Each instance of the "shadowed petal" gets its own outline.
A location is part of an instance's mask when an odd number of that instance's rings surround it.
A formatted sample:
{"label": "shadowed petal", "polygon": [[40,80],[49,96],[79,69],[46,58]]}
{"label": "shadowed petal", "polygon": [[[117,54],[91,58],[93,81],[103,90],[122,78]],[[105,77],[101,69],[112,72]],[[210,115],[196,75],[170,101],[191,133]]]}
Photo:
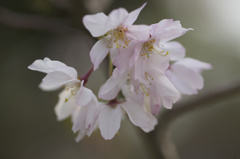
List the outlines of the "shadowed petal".
{"label": "shadowed petal", "polygon": [[82,80],[81,85],[81,86],[76,96],[76,104],[80,106],[85,106],[92,100],[94,95],[92,91],[89,89],[83,86],[83,82],[84,83]]}
{"label": "shadowed petal", "polygon": [[72,114],[74,111],[76,107],[76,106],[75,102],[73,98],[71,98],[66,102],[65,103],[65,99],[71,95],[71,92],[64,89],[59,95],[59,99],[57,104],[56,105],[54,109],[57,117],[57,120],[61,121],[67,118],[72,115]]}
{"label": "shadowed petal", "polygon": [[185,49],[179,42],[173,41],[172,42],[168,42],[163,44],[164,46],[163,50],[164,48],[164,50],[169,52],[170,60],[173,61],[179,60],[183,58],[184,58],[186,50]]}
{"label": "shadowed petal", "polygon": [[104,139],[109,140],[113,138],[119,129],[120,127],[120,125],[122,113],[121,107],[118,106],[114,107],[109,106],[105,105],[103,105],[100,111],[99,118],[98,117],[98,122],[99,128]]}
{"label": "shadowed petal", "polygon": [[101,39],[95,43],[95,44],[91,50],[90,53],[91,60],[94,65],[94,71],[99,68],[99,66],[103,60],[107,55],[110,49],[107,47],[109,44],[109,42],[104,38]]}
{"label": "shadowed petal", "polygon": [[122,104],[121,105],[121,106],[127,113],[131,122],[136,126],[140,127],[142,129],[146,132],[149,132],[153,130],[155,125],[157,124],[157,119],[151,114],[144,111],[143,107],[134,102],[126,102]]}

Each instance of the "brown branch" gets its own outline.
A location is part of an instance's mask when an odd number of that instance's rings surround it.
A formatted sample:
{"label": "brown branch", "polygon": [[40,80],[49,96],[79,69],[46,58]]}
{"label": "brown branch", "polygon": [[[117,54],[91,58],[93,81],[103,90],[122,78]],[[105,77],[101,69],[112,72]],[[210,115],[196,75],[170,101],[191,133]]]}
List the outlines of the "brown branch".
{"label": "brown branch", "polygon": [[141,133],[143,138],[145,141],[147,147],[151,153],[152,154],[152,158],[167,159],[180,159],[179,155],[174,143],[172,141],[170,137],[169,128],[172,122],[180,116],[184,114],[192,111],[197,109],[204,108],[209,105],[206,104],[217,102],[228,98],[229,98],[238,93],[240,93],[240,83],[238,83],[227,87],[219,88],[221,89],[216,89],[213,91],[204,95],[184,103],[182,103],[176,104],[172,110],[167,110],[162,113],[159,119],[159,120],[158,124],[153,132],[147,133]]}
{"label": "brown branch", "polygon": [[151,141],[153,146],[154,144],[157,148],[157,150],[160,156],[165,156],[160,158],[168,159],[179,159],[179,156],[176,148],[169,135],[169,127],[172,122],[180,116],[186,113],[188,113],[194,110],[199,109],[205,108],[214,105],[209,105],[207,104],[218,102],[225,99],[230,98],[239,93],[240,93],[240,83],[236,83],[229,86],[224,87],[217,89],[215,89],[209,93],[205,94],[187,102],[183,103],[176,104],[172,110],[167,110],[162,113],[159,119],[159,122],[157,126],[153,132],[146,134]]}
{"label": "brown branch", "polygon": [[63,32],[75,31],[77,30],[72,27],[71,28],[71,24],[69,20],[63,19],[52,18],[35,15],[31,15],[20,13],[16,13],[8,10],[2,7],[0,7],[0,23],[1,23],[8,26],[16,28],[25,29],[36,30],[40,31],[59,32]]}
{"label": "brown branch", "polygon": [[237,94],[238,93],[240,93],[240,83],[236,83],[229,86],[230,85],[221,88],[215,89],[212,91],[202,96],[199,96],[196,98],[187,102],[183,103],[176,104],[172,110],[168,110],[164,112],[163,113],[160,120],[165,120],[171,121],[180,116],[188,112],[201,108],[201,109],[211,105],[206,105],[208,104],[217,102],[231,97]]}

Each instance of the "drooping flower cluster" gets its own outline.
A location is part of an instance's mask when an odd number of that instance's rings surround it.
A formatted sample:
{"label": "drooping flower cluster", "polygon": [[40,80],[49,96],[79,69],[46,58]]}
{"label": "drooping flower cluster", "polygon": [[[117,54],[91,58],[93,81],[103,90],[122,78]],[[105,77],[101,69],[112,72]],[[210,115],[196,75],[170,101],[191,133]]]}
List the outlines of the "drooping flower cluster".
{"label": "drooping flower cluster", "polygon": [[[73,124],[73,131],[78,132],[77,141],[81,140],[86,135],[90,136],[95,129],[99,128],[104,139],[112,139],[119,130],[122,117],[127,114],[131,122],[146,132],[152,131],[157,123],[156,117],[162,106],[168,109],[172,108],[173,103],[177,102],[182,94],[190,95],[197,94],[198,90],[203,89],[203,79],[200,73],[203,70],[211,69],[211,65],[194,59],[185,57],[185,48],[178,42],[172,40],[181,36],[191,29],[187,29],[182,27],[179,21],[174,21],[171,19],[165,19],[155,24],[149,25],[133,25],[141,10],[145,7],[146,3],[139,8],[129,13],[125,9],[121,8],[112,11],[108,16],[103,13],[99,13],[92,15],[86,15],[83,19],[83,23],[93,37],[97,37],[99,39],[90,51],[90,55],[93,66],[84,76],[78,76],[76,70],[58,61],[53,61],[48,58],[41,60],[37,60],[27,68],[48,74],[43,79],[40,88],[44,90],[54,90],[64,86],[63,90],[59,96],[59,100],[55,108],[55,112],[59,121],[71,116]],[[91,90],[85,87],[85,85],[92,71],[98,69],[103,60],[109,55],[109,60],[112,65],[113,69],[109,78],[100,88],[97,98]],[[100,102],[98,98],[103,100],[107,102]]]}

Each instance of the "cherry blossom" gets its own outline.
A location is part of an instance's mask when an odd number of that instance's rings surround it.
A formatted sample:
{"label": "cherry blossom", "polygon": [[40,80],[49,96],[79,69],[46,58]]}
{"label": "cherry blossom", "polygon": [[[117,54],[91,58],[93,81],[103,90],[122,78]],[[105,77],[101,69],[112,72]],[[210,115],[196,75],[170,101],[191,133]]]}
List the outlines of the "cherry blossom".
{"label": "cherry blossom", "polygon": [[99,128],[104,139],[108,140],[113,138],[118,131],[120,127],[121,120],[124,113],[125,111],[128,116],[131,122],[136,126],[140,127],[143,131],[148,132],[152,131],[157,123],[157,119],[150,113],[146,111],[145,111],[143,103],[141,101],[141,97],[137,95],[133,92],[133,87],[131,87],[131,88],[126,85],[124,85],[122,89],[123,89],[123,94],[125,97],[125,101],[115,102],[111,102],[107,104],[102,104],[100,107],[100,111],[98,121]]}
{"label": "cherry blossom", "polygon": [[[84,84],[84,80],[81,81],[77,74],[77,71],[73,68],[68,66],[61,62],[57,61],[53,61],[48,58],[44,58],[44,60],[35,60],[28,68],[30,69],[48,74],[44,77],[40,86],[43,90],[54,90],[59,88],[64,87],[63,91],[59,95],[59,101],[55,107],[55,111],[58,120],[63,120],[72,115],[74,126],[74,131],[80,131],[81,134],[87,134],[88,136],[92,133],[98,114],[98,102],[96,97],[91,90],[83,86]],[[84,122],[84,125],[82,125],[78,122]],[[77,140],[80,139],[79,135]],[[79,116],[80,114],[85,114]]]}
{"label": "cherry blossom", "polygon": [[[191,58],[185,57],[186,49],[178,42],[173,40],[183,35],[192,28],[183,28],[179,21],[175,21],[171,19],[164,19],[157,23],[150,25],[133,25],[141,11],[146,6],[145,2],[141,7],[129,13],[123,8],[113,10],[108,16],[103,13],[99,13],[92,15],[87,15],[83,17],[83,24],[93,37],[97,37],[99,39],[91,49],[90,55],[93,66],[85,75],[79,76],[75,69],[59,61],[50,60],[49,58],[34,61],[28,68],[31,70],[42,72],[46,74],[39,86],[43,91],[50,91],[63,88],[59,95],[59,99],[55,107],[55,112],[58,120],[60,121],[70,117],[73,123],[72,129],[74,133],[78,133],[76,140],[78,143],[85,135],[90,136],[95,130],[99,128],[103,138],[110,141],[120,129],[121,121],[124,116],[128,116],[133,125],[139,127],[145,132],[153,131],[157,123],[157,116],[162,108],[171,109],[176,102],[180,99],[181,94],[191,95],[196,94],[204,85],[204,80],[201,74],[202,70],[207,70],[211,68],[210,64]],[[109,53],[110,57],[109,77],[101,87],[98,93],[98,97],[88,88],[85,86],[92,71],[98,69],[103,60]]]}
{"label": "cherry blossom", "polygon": [[189,58],[184,58],[184,59],[177,61],[171,65],[167,71],[165,73],[168,78],[174,85],[182,94],[193,95],[191,94],[196,94],[199,92],[196,90],[199,90],[203,88],[204,82],[203,84],[204,80],[203,77],[201,75],[202,70],[206,70],[211,69],[211,65],[207,63],[195,59]]}
{"label": "cherry blossom", "polygon": [[94,70],[98,69],[100,64],[109,52],[110,52],[113,61],[114,57],[118,54],[121,48],[126,48],[133,40],[144,39],[149,38],[148,27],[144,25],[132,25],[136,20],[141,10],[145,7],[146,3],[139,8],[129,13],[123,8],[115,9],[107,16],[103,13],[99,13],[92,15],[86,15],[83,19],[83,23],[89,31],[93,37],[97,37],[100,39],[93,47],[90,52],[91,61],[94,65]]}

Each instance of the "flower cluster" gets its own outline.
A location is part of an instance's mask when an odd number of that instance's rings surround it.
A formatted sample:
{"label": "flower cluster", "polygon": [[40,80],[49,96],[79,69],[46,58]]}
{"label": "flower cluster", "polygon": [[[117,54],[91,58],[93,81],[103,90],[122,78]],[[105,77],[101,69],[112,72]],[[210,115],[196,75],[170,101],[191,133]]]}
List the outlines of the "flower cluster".
{"label": "flower cluster", "polygon": [[[185,57],[185,48],[178,42],[172,40],[181,36],[192,28],[187,29],[182,27],[179,21],[174,21],[171,19],[165,19],[155,24],[149,25],[133,25],[139,14],[146,4],[146,3],[139,8],[129,13],[125,9],[121,8],[112,11],[108,16],[103,13],[99,13],[92,15],[86,15],[83,19],[83,23],[92,36],[99,39],[91,49],[90,55],[93,66],[85,75],[79,76],[74,68],[67,66],[63,63],[58,61],[53,61],[48,58],[41,60],[37,60],[27,68],[48,74],[43,79],[39,87],[44,90],[53,90],[64,87],[63,91],[59,94],[59,100],[55,108],[55,112],[59,121],[71,117],[73,124],[73,131],[78,133],[76,140],[79,141],[86,135],[90,136],[95,129],[99,128],[104,139],[112,139],[119,130],[122,117],[127,115],[132,123],[136,126],[140,127],[143,131],[148,132],[152,131],[157,123],[156,117],[162,106],[171,110],[173,103],[178,101],[182,94],[188,95],[197,94],[198,90],[203,89],[203,79],[200,73],[203,70],[211,69],[211,65],[194,59]],[[97,70],[102,62],[109,54],[111,77],[101,86],[97,98],[91,90],[85,87],[89,76],[93,70]],[[106,102],[101,102],[97,99],[99,99]]]}

